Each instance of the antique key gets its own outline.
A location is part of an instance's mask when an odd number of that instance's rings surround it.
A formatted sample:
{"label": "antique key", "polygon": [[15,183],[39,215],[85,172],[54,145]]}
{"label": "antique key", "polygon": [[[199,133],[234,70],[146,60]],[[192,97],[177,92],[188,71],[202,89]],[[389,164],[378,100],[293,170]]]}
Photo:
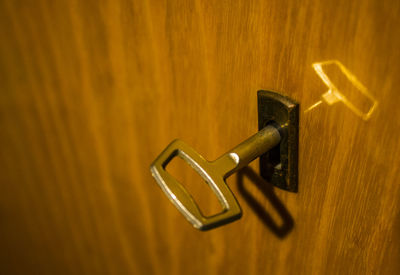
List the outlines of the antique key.
{"label": "antique key", "polygon": [[[271,92],[263,91],[259,91],[259,108],[260,106],[260,96],[282,104],[275,107],[276,115],[270,115],[271,112],[264,112],[266,115],[259,117],[259,122],[263,123],[261,130],[216,160],[211,162],[206,160],[189,146],[182,141],[177,139],[170,143],[151,165],[151,173],[161,188],[169,199],[190,223],[196,228],[202,230],[208,230],[225,224],[240,218],[242,213],[239,205],[235,197],[224,180],[240,169],[246,166],[252,161],[258,157],[265,154],[272,149],[277,147],[283,140],[286,144],[286,147],[281,145],[279,150],[284,153],[280,163],[276,165],[275,170],[276,175],[285,178],[282,180],[293,178],[287,172],[296,172],[298,171],[289,165],[294,162],[287,157],[297,155],[297,143],[292,145],[296,147],[295,153],[291,149],[288,155],[288,140],[293,139],[294,134],[297,139],[297,132],[289,127],[292,122],[289,115],[291,110],[297,110],[297,104],[294,105],[286,98]],[[166,171],[166,166],[175,157],[179,157],[189,164],[204,180],[211,188],[216,195],[223,208],[222,212],[212,216],[204,216],[190,194],[186,190],[175,178]],[[268,105],[268,100],[263,102],[263,106]],[[297,171],[290,171],[289,167]]]}

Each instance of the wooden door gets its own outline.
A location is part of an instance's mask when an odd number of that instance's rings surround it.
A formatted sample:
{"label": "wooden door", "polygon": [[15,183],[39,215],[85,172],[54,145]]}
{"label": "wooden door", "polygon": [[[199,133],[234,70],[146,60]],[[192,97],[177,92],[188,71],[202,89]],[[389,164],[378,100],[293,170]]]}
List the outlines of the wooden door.
{"label": "wooden door", "polygon": [[[400,270],[400,223],[399,210],[400,120],[399,95],[400,2],[392,0],[288,1],[148,1],[126,0],[102,1],[0,1],[0,162],[1,274],[398,274]],[[162,193],[150,174],[149,165],[170,141],[179,136],[209,160],[214,159],[257,131],[256,92],[260,89],[273,89],[300,102],[299,190],[297,194],[274,188],[259,177],[257,162],[227,180],[244,211],[242,220],[207,232],[200,232],[192,228]],[[212,212],[219,207],[214,195],[200,184],[193,172],[178,164],[172,171],[189,186],[195,197]]]}

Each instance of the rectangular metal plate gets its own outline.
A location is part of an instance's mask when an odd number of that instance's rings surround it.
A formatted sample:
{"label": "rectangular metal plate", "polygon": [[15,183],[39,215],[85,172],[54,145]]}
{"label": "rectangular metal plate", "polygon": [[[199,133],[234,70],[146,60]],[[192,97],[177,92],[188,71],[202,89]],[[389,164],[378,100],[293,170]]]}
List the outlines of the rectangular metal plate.
{"label": "rectangular metal plate", "polygon": [[258,126],[260,130],[269,124],[279,125],[282,139],[279,145],[260,157],[260,173],[263,178],[274,185],[282,189],[293,192],[298,192],[298,141],[299,119],[299,104],[291,99],[274,92],[260,90],[258,93]]}

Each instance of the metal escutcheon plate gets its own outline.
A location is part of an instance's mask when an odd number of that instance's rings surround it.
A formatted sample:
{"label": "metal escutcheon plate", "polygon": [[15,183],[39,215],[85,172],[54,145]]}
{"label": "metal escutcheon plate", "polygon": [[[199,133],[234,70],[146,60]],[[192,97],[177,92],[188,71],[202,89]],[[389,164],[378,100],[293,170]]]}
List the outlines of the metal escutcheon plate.
{"label": "metal escutcheon plate", "polygon": [[282,189],[293,192],[298,192],[298,141],[299,119],[299,104],[291,99],[271,91],[260,90],[258,93],[258,126],[260,130],[269,124],[278,124],[281,128],[282,139],[279,145],[260,157],[260,173],[263,178],[274,185]]}

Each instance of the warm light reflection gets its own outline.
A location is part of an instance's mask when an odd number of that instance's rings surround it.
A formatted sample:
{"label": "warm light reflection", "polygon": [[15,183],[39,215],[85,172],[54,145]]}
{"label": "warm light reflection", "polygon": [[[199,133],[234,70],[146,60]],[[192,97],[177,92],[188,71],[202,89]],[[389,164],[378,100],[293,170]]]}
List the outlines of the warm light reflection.
{"label": "warm light reflection", "polygon": [[[369,119],[376,108],[378,103],[376,99],[372,96],[368,90],[343,64],[336,60],[328,60],[330,61],[319,62],[312,64],[313,67],[316,72],[329,89],[327,92],[322,95],[322,99],[315,103],[306,110],[305,113],[310,111],[319,105],[324,101],[329,105],[333,104],[340,101],[344,103],[350,110],[358,116],[365,120]],[[345,77],[351,84],[359,93],[351,100],[343,94],[344,90],[340,91],[337,87],[338,83],[334,84],[323,69],[323,66],[327,66],[330,65],[334,65],[338,67],[341,72]],[[355,103],[359,98],[361,103],[361,101],[368,101],[368,106],[367,110],[363,110]]]}

